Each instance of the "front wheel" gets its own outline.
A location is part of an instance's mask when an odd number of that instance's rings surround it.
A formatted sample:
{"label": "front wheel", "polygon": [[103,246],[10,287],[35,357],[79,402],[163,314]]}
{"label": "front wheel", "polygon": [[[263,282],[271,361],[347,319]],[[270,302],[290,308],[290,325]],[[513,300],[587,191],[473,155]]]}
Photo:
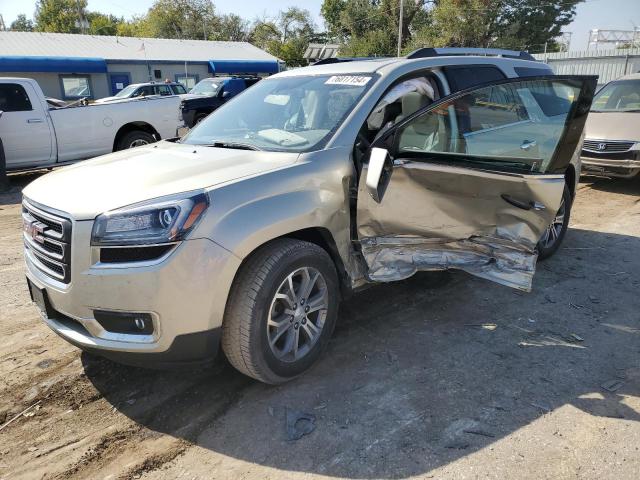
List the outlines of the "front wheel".
{"label": "front wheel", "polygon": [[228,300],[222,332],[222,347],[230,363],[241,372],[265,383],[276,384],[285,382],[304,372],[318,359],[331,337],[337,316],[339,291],[337,276],[333,262],[324,249],[312,243],[290,239],[278,239],[260,248],[240,268]]}
{"label": "front wheel", "polygon": [[136,147],[145,145],[156,142],[156,139],[150,134],[144,131],[139,130],[135,130],[126,134],[122,138],[118,143],[118,151]]}
{"label": "front wheel", "polygon": [[538,255],[538,260],[543,260],[552,256],[559,248],[566,234],[568,228],[572,203],[572,198],[568,187],[565,183],[561,204],[552,223],[547,228],[537,245]]}

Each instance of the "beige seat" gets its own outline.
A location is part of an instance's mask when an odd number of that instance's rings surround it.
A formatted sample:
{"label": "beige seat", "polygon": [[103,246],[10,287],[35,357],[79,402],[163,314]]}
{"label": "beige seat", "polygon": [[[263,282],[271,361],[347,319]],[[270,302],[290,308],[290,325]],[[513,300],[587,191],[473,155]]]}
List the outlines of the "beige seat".
{"label": "beige seat", "polygon": [[395,120],[396,124],[404,118],[409,116],[424,107],[432,103],[431,99],[425,95],[423,95],[417,92],[409,92],[401,98],[402,111],[401,115],[397,116]]}
{"label": "beige seat", "polygon": [[[408,126],[403,130],[400,142],[401,149],[408,150],[414,150],[429,151],[434,150],[434,143],[438,138],[437,134],[439,126],[438,117],[427,114],[416,119]],[[396,123],[433,102],[429,98],[416,92],[412,92],[402,97],[402,115],[396,119]],[[436,147],[434,151],[439,151]]]}

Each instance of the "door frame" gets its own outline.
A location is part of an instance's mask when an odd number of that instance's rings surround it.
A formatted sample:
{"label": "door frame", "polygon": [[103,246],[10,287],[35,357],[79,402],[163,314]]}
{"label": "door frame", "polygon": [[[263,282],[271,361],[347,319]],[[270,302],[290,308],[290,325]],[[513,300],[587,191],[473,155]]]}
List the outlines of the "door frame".
{"label": "door frame", "polygon": [[[394,125],[371,144],[370,149],[376,147],[389,149],[386,143],[390,137],[395,136],[396,132],[412,121],[426,112],[480,89],[510,83],[549,80],[565,81],[579,79],[585,80],[578,96],[583,97],[589,87],[589,82],[593,82],[594,90],[599,76],[593,75],[543,75],[528,77],[513,77],[502,80],[479,84],[443,97],[415,112]],[[564,168],[568,165],[558,165],[560,158],[571,158],[574,151],[567,147],[567,143],[571,144],[575,142],[577,147],[589,113],[590,105],[580,105],[576,102],[566,117],[572,117],[572,127],[582,127],[569,129],[566,124],[562,134],[558,141],[558,146],[549,164],[549,168],[545,174],[564,173]],[[432,153],[434,157],[447,154]],[[395,147],[395,138],[392,143]],[[524,172],[512,172],[516,173],[526,173]],[[465,166],[464,168],[474,168]]]}
{"label": "door frame", "polygon": [[[355,228],[370,280],[383,282],[404,279],[419,270],[460,269],[482,278],[526,291],[530,291],[537,255],[535,249],[538,231],[560,205],[565,180],[564,172],[579,144],[594,93],[597,77],[574,75],[560,76],[546,75],[526,78],[519,77],[477,85],[444,97],[404,118],[373,142],[359,178]],[[555,149],[546,167],[538,172],[509,163],[505,156],[505,165],[482,163],[486,158],[470,154],[450,152],[398,152],[399,131],[418,118],[440,109],[448,111],[453,125],[452,130],[457,130],[457,116],[452,110],[457,99],[480,90],[504,84],[536,82],[566,82],[579,90],[571,100]],[[413,193],[413,201],[426,206],[432,201],[433,225],[419,215],[403,214],[403,205],[412,199],[408,186],[421,188]],[[454,199],[461,194],[458,184],[462,179],[457,176],[477,177],[482,184],[466,182],[469,192],[465,201],[481,206],[471,213]],[[394,177],[394,168],[402,167],[396,174],[402,174],[391,193],[385,191]],[[391,198],[391,204],[384,208],[386,198]],[[462,160],[452,162],[452,155]],[[373,178],[366,178],[373,171]]]}
{"label": "door frame", "polygon": [[111,92],[109,96],[113,96],[117,94],[118,92],[113,93],[113,87],[112,89],[113,84],[111,79],[113,75],[118,75],[127,76],[128,80],[128,83],[124,88],[132,83],[131,76],[130,72],[108,72],[109,78],[109,87]]}

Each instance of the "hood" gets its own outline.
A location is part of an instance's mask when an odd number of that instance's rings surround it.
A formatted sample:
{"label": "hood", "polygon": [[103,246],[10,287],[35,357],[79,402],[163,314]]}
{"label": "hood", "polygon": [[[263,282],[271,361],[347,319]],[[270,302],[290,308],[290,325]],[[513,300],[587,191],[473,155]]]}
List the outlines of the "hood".
{"label": "hood", "polygon": [[299,153],[253,151],[178,144],[163,141],[155,144],[114,153],[57,170],[43,176],[28,185],[23,191],[24,196],[36,202],[69,214],[76,220],[92,219],[103,212],[142,201],[167,195],[210,187],[242,178],[256,175],[293,164],[298,159]]}
{"label": "hood", "polygon": [[191,104],[200,103],[207,104],[211,104],[220,101],[221,99],[214,95],[183,94],[180,99],[184,102],[187,102]]}
{"label": "hood", "polygon": [[585,129],[585,138],[589,139],[604,140],[627,140],[640,142],[640,112],[590,112],[587,121]]}

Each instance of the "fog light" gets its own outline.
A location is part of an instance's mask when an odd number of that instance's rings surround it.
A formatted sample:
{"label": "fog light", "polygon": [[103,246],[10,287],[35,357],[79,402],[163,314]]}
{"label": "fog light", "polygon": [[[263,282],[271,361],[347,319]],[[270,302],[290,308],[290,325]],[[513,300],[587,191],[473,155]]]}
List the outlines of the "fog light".
{"label": "fog light", "polygon": [[149,335],[153,334],[154,328],[151,316],[147,313],[121,312],[98,310],[93,310],[94,317],[99,324],[107,331],[113,333],[140,335]]}

